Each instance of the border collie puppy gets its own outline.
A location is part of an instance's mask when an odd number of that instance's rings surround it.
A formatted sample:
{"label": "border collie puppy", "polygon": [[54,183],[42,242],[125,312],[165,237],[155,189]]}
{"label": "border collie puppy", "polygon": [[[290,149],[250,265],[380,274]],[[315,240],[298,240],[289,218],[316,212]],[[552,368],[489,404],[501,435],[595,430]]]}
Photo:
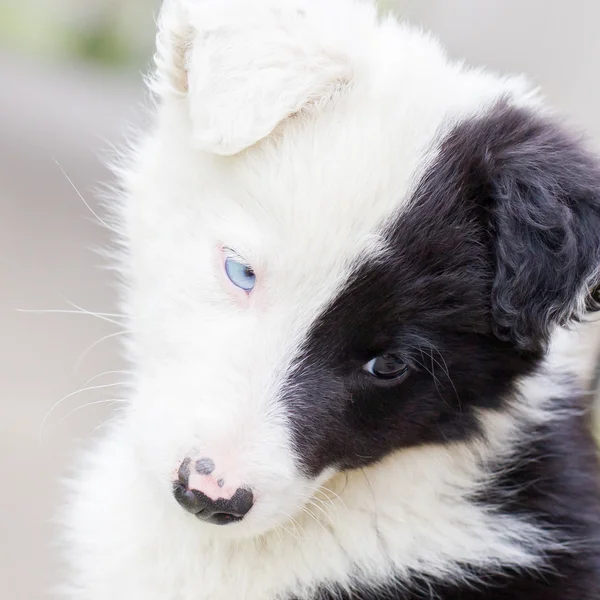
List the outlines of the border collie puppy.
{"label": "border collie puppy", "polygon": [[153,121],[122,172],[124,194],[118,208],[123,246],[121,268],[128,286],[123,300],[132,333],[126,349],[135,371],[130,408],[80,466],[68,508],[69,596],[80,600],[320,600],[330,599],[591,600],[600,598],[600,472],[584,399],[570,362],[574,338],[566,327],[596,307],[600,260],[600,172],[591,155],[571,137],[522,78],[500,77],[450,61],[433,38],[390,17],[379,19],[373,2],[352,0],[167,0],[161,15],[153,89],[158,99]]}

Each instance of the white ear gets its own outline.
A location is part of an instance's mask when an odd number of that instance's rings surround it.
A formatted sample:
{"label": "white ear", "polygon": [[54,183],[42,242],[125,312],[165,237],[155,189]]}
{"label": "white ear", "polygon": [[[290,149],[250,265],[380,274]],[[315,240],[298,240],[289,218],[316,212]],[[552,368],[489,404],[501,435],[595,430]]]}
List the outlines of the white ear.
{"label": "white ear", "polygon": [[169,89],[186,96],[195,142],[200,149],[223,155],[231,155],[239,152],[267,136],[285,119],[310,104],[328,96],[337,85],[350,79],[351,71],[347,58],[329,46],[326,28],[332,26],[331,11],[323,11],[316,0],[168,0],[169,10],[164,9],[157,64]]}

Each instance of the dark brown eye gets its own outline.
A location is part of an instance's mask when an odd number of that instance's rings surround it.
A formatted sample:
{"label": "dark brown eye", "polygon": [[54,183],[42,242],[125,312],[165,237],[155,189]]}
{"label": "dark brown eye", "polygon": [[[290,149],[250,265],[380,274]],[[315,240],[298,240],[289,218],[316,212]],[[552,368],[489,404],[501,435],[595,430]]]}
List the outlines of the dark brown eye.
{"label": "dark brown eye", "polygon": [[592,300],[598,304],[599,306],[600,304],[600,286],[595,287],[597,288],[592,289],[591,294]]}
{"label": "dark brown eye", "polygon": [[409,369],[408,365],[403,362],[401,358],[394,354],[383,354],[376,357],[364,365],[363,369],[375,377],[387,380],[397,379],[403,377],[408,373]]}

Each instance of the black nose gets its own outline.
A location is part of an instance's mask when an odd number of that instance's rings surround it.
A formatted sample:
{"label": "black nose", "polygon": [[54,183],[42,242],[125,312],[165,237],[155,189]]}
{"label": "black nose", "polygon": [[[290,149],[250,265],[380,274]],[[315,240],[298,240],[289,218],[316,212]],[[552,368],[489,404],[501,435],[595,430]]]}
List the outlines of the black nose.
{"label": "black nose", "polygon": [[179,481],[174,484],[174,496],[182,507],[199,518],[213,524],[224,525],[242,520],[252,507],[253,503],[253,495],[252,491],[246,488],[238,488],[233,496],[229,499],[221,499],[213,500],[201,492],[189,489]]}

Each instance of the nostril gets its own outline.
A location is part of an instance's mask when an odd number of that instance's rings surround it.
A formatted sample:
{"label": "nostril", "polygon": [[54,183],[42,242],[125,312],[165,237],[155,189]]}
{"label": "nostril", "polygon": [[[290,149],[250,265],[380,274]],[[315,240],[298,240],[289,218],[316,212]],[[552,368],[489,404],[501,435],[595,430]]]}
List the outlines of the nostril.
{"label": "nostril", "polygon": [[228,502],[228,512],[232,513],[239,517],[243,517],[249,512],[253,505],[254,501],[253,494],[251,490],[247,488],[238,488],[232,498]]}
{"label": "nostril", "polygon": [[198,514],[205,510],[211,501],[207,497],[200,493],[189,489],[184,485],[178,482],[175,482],[173,492],[175,497],[179,504],[189,512],[193,514]]}
{"label": "nostril", "polygon": [[214,524],[220,525],[224,525],[232,523],[242,521],[243,517],[238,516],[228,513],[214,513],[210,518],[210,522]]}
{"label": "nostril", "polygon": [[178,479],[181,484],[187,487],[189,482],[190,470],[190,466],[191,460],[188,456],[181,464],[178,471]]}

